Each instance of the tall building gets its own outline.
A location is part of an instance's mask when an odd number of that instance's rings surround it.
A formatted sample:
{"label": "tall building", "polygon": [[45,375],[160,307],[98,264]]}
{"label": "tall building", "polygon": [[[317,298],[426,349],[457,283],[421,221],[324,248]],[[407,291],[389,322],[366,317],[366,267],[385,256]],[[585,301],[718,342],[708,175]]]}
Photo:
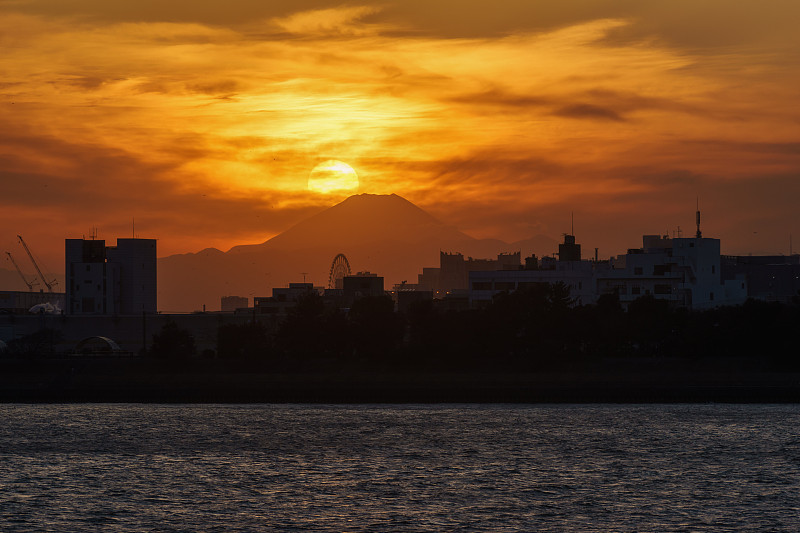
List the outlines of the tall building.
{"label": "tall building", "polygon": [[72,315],[127,315],[157,312],[157,288],[156,239],[121,238],[117,240],[117,246],[105,246],[105,240],[65,239],[66,313]]}

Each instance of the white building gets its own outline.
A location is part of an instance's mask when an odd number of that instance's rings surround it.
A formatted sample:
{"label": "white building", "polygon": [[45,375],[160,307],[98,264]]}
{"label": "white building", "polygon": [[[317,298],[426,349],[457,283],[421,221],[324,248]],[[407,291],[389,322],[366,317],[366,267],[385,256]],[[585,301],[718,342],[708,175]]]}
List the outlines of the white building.
{"label": "white building", "polygon": [[562,282],[569,286],[576,305],[594,304],[602,294],[617,294],[623,307],[641,296],[650,295],[658,299],[668,300],[672,305],[698,309],[741,304],[747,299],[747,285],[743,275],[731,280],[722,280],[720,261],[720,240],[700,237],[671,239],[667,236],[644,235],[642,249],[628,249],[628,253],[604,262],[590,261],[557,261],[546,257],[538,268],[513,271],[470,272],[470,302],[472,306],[491,301],[498,292],[518,290],[530,284]]}
{"label": "white building", "polygon": [[697,309],[710,308],[725,305],[735,305],[743,303],[747,297],[746,283],[743,277],[732,280],[722,280],[720,260],[720,239],[696,237],[690,238],[672,238],[656,235],[644,235],[642,248],[629,250],[627,254],[616,257],[607,264],[598,265],[595,274],[597,294],[617,293],[623,306],[644,295],[651,295],[658,299],[669,300],[673,305]]}
{"label": "white building", "polygon": [[575,305],[586,305],[595,303],[597,296],[594,284],[594,265],[588,261],[552,261],[545,261],[542,269],[530,270],[477,271],[469,273],[470,289],[470,305],[479,305],[491,302],[495,295],[501,292],[528,288],[534,285],[545,283],[553,284],[562,282],[568,286]]}
{"label": "white building", "polygon": [[117,239],[117,247],[106,246],[104,240],[66,239],[65,243],[66,313],[72,315],[92,314],[97,315],[126,315],[157,312],[157,280],[156,239]]}

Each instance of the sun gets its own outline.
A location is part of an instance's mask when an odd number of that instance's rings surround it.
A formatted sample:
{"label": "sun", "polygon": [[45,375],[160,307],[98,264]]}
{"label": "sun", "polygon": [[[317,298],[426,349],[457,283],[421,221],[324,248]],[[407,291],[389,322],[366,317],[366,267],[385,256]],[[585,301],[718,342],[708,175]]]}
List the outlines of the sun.
{"label": "sun", "polygon": [[327,160],[317,165],[311,172],[308,179],[308,190],[323,194],[349,192],[359,189],[359,181],[358,176],[353,168],[349,165],[341,161],[335,160]]}

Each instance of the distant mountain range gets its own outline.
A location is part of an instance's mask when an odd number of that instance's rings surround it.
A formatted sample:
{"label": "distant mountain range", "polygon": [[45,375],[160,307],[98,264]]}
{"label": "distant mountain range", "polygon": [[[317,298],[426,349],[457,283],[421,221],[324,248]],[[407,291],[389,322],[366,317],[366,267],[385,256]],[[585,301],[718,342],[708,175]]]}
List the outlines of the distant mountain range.
{"label": "distant mountain range", "polygon": [[221,296],[232,295],[245,296],[251,299],[255,296],[270,296],[272,287],[286,286],[289,282],[308,281],[320,286],[327,286],[330,264],[338,253],[346,254],[353,272],[370,271],[383,276],[387,288],[404,280],[414,284],[423,267],[438,267],[440,251],[459,252],[472,257],[492,257],[501,252],[522,251],[523,257],[532,253],[549,254],[556,250],[557,242],[543,235],[511,244],[491,239],[475,239],[440,221],[400,196],[363,194],[354,196],[299,223],[284,232],[261,244],[237,246],[226,252],[211,248],[195,253],[174,255],[158,259],[158,307],[165,312],[202,310],[218,310]]}

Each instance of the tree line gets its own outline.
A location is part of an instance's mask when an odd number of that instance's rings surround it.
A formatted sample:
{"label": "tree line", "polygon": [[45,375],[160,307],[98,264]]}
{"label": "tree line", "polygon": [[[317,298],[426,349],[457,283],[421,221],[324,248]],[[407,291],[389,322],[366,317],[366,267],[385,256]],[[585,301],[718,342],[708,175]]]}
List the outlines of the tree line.
{"label": "tree line", "polygon": [[[479,309],[442,310],[432,301],[415,302],[403,313],[397,312],[390,296],[360,298],[347,312],[326,306],[318,294],[311,292],[300,299],[274,332],[257,321],[246,324],[227,324],[219,327],[217,350],[204,356],[228,359],[257,359],[281,361],[329,360],[358,363],[387,363],[447,367],[494,364],[533,368],[543,365],[601,358],[652,358],[753,357],[785,367],[799,367],[795,353],[796,332],[800,323],[800,300],[789,304],[749,300],[742,305],[703,310],[670,307],[669,302],[646,295],[634,301],[624,310],[615,294],[603,295],[595,305],[573,306],[567,285],[545,284],[498,295],[491,304]],[[190,333],[171,323],[154,335],[151,356],[186,359],[197,355]]]}

